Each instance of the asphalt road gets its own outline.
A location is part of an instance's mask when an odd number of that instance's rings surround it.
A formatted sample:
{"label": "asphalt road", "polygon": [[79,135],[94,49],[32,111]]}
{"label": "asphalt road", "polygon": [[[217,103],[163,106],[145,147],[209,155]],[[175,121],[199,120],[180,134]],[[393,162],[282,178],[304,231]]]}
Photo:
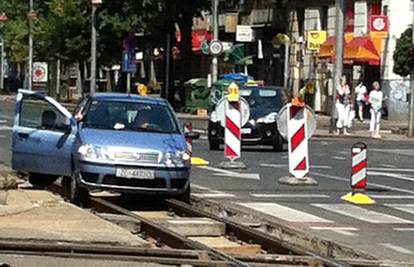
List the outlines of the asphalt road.
{"label": "asphalt road", "polygon": [[216,167],[224,160],[223,151],[208,151],[208,144],[206,140],[197,140],[194,145],[194,153],[210,162],[209,167],[195,167],[192,176],[194,194],[200,197],[218,200],[223,203],[241,206],[253,213],[263,214],[268,218],[347,245],[380,258],[385,259],[414,262],[414,141],[404,141],[395,142],[375,141],[368,141],[368,188],[367,193],[375,199],[377,204],[369,206],[356,206],[342,200],[342,196],[350,192],[351,156],[351,145],[360,140],[352,139],[317,139],[310,142],[311,176],[319,182],[319,186],[288,186],[277,183],[279,178],[288,175],[288,151],[276,153],[265,147],[261,148],[248,147],[243,149],[241,160],[249,167],[244,171],[224,172]]}
{"label": "asphalt road", "polygon": [[[376,204],[369,206],[355,206],[341,200],[341,196],[350,193],[351,145],[360,140],[352,139],[315,139],[310,141],[310,150],[311,176],[319,182],[319,186],[293,186],[281,185],[277,182],[280,177],[288,175],[288,152],[273,152],[264,147],[249,147],[242,150],[242,160],[249,167],[242,171],[224,171],[218,168],[219,163],[224,160],[223,151],[209,151],[207,140],[202,139],[194,141],[194,155],[205,159],[211,163],[208,167],[193,167],[192,178],[193,194],[200,197],[214,199],[232,205],[238,205],[253,213],[261,214],[266,217],[319,236],[340,242],[383,259],[398,260],[414,262],[414,141],[368,141],[369,174],[368,183],[368,194],[376,200]],[[10,150],[11,130],[15,104],[0,102],[0,164],[10,165]]]}

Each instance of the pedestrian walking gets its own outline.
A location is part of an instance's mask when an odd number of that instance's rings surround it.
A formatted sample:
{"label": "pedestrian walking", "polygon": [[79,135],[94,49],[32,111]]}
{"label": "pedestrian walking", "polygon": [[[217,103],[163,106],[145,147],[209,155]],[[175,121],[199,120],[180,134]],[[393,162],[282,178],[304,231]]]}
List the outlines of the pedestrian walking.
{"label": "pedestrian walking", "polygon": [[383,92],[381,90],[379,82],[375,81],[372,86],[373,86],[373,90],[369,93],[369,102],[371,106],[370,109],[370,113],[371,117],[370,126],[371,137],[379,139],[382,136],[379,134],[380,128],[380,124],[382,113]]}
{"label": "pedestrian walking", "polygon": [[351,97],[349,85],[347,83],[346,77],[345,75],[341,77],[340,84],[337,89],[336,92],[336,106],[338,117],[336,127],[337,125],[337,133],[335,134],[339,135],[343,129],[343,135],[349,135],[348,129],[350,128],[349,121],[349,114],[351,107]]}
{"label": "pedestrian walking", "polygon": [[363,112],[364,110],[367,93],[367,89],[362,80],[361,79],[358,83],[358,84],[355,89],[356,101],[356,105],[358,114],[358,118],[361,123],[363,120]]}

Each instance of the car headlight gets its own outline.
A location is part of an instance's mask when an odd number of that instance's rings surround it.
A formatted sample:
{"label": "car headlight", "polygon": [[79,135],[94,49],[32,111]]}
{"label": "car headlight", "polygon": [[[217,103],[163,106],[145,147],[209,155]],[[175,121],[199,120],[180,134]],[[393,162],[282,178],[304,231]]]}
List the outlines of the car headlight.
{"label": "car headlight", "polygon": [[190,163],[191,157],[189,153],[185,151],[179,151],[175,152],[166,152],[164,155],[164,162],[167,167],[184,167],[182,166],[187,165]]}
{"label": "car headlight", "polygon": [[219,121],[219,119],[217,115],[216,111],[212,111],[210,115],[210,121],[214,122],[215,123]]}
{"label": "car headlight", "polygon": [[109,160],[110,158],[110,156],[106,148],[101,147],[97,146],[90,145],[84,144],[86,145],[81,145],[78,150],[78,153],[83,157],[86,159],[99,160]]}
{"label": "car headlight", "polygon": [[263,117],[258,119],[257,122],[257,123],[261,123],[270,124],[276,122],[278,115],[278,113],[277,112],[273,112]]}

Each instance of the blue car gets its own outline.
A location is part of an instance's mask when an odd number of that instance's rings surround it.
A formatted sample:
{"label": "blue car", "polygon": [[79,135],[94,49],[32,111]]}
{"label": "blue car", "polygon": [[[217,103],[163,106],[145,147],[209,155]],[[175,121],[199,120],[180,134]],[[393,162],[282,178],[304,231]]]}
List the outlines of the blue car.
{"label": "blue car", "polygon": [[[82,100],[73,115],[55,100],[42,93],[24,90],[20,90],[17,96],[16,110],[12,141],[12,165],[14,170],[27,173],[32,184],[39,186],[46,186],[61,177],[73,203],[84,204],[88,199],[88,191],[98,189],[130,194],[141,193],[160,194],[176,197],[189,202],[190,194],[190,155],[187,149],[185,137],[174,112],[166,100],[160,98],[110,93],[99,93]],[[194,133],[189,133],[190,137],[197,138]]]}

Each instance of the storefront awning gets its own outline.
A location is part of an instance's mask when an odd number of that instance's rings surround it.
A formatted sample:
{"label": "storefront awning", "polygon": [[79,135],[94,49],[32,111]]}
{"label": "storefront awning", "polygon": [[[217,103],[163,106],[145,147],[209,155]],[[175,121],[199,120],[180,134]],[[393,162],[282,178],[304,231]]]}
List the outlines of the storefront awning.
{"label": "storefront awning", "polygon": [[[320,46],[319,55],[320,58],[329,58],[333,59],[335,52],[335,44],[336,40],[335,36],[331,36],[329,37],[328,37],[325,43],[324,43]],[[345,40],[345,45],[353,38],[353,34],[351,33],[347,33],[348,34],[345,34],[344,42]]]}
{"label": "storefront awning", "polygon": [[345,47],[344,60],[347,61],[351,61],[355,63],[364,63],[377,66],[380,65],[380,53],[377,49],[378,46],[374,45],[374,40],[369,36],[362,36],[353,38]]}
{"label": "storefront awning", "polygon": [[[354,37],[352,34],[345,34],[344,60],[345,64],[359,63],[373,65],[377,66],[380,65],[380,59],[381,39],[372,38],[370,35]],[[320,58],[329,58],[332,63],[334,61],[335,49],[335,37],[331,35],[324,44],[321,45],[319,55]]]}

